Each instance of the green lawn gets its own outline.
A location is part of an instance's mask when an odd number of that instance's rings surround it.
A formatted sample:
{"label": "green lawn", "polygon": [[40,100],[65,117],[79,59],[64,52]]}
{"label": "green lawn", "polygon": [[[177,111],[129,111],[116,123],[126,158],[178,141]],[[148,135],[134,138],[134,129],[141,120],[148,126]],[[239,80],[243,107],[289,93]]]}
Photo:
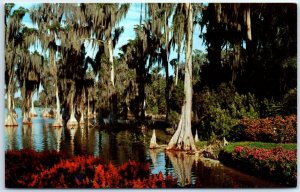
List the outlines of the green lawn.
{"label": "green lawn", "polygon": [[280,146],[284,148],[284,149],[288,149],[292,150],[296,149],[297,145],[297,143],[285,143],[287,144],[281,143],[274,143],[256,142],[245,141],[241,142],[229,142],[229,144],[225,147],[225,151],[232,153],[234,149],[237,146],[241,146],[253,148],[257,148],[270,149]]}

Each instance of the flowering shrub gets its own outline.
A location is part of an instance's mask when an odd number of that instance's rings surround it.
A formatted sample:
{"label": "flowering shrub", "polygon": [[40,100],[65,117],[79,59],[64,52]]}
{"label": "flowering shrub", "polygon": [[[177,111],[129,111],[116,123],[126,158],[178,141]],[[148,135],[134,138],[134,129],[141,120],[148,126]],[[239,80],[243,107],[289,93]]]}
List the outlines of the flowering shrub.
{"label": "flowering shrub", "polygon": [[163,177],[162,173],[155,175],[150,175],[148,164],[133,161],[129,161],[118,167],[114,167],[110,162],[108,165],[103,163],[101,159],[90,156],[78,156],[70,158],[67,158],[60,153],[52,152],[48,152],[36,153],[38,152],[23,150],[25,151],[11,151],[6,153],[6,162],[10,162],[5,166],[6,182],[6,187],[15,187],[45,188],[109,188],[136,188],[177,187],[177,180],[170,175],[165,178]]}
{"label": "flowering shrub", "polygon": [[281,147],[276,147],[272,149],[264,149],[252,148],[237,146],[234,151],[231,155],[232,165],[240,165],[243,170],[250,172],[274,179],[289,185],[295,185],[297,182],[297,155],[296,150],[286,150]]}
{"label": "flowering shrub", "polygon": [[95,158],[91,156],[85,157],[78,156],[67,160],[62,160],[58,163],[53,165],[50,169],[44,169],[39,173],[31,175],[31,177],[39,178],[31,181],[32,182],[27,183],[27,187],[50,188],[56,187],[57,188],[68,188],[73,187],[71,188],[91,187],[93,182],[89,180],[95,176],[95,165],[99,164],[102,161],[98,158]]}
{"label": "flowering shrub", "polygon": [[297,134],[297,132],[296,127],[297,129],[296,121],[297,123],[296,115],[285,116],[284,118],[280,116],[264,118],[265,119],[242,119],[240,123],[245,127],[245,133],[246,137],[250,140],[256,141],[273,142],[296,142]]}
{"label": "flowering shrub", "polygon": [[38,153],[33,150],[24,149],[22,152],[18,151],[10,151],[6,153],[5,164],[5,179],[6,187],[24,187],[24,183],[29,182],[28,178],[32,179],[27,175],[41,172],[43,169],[47,169],[51,167],[62,159],[65,159],[66,157],[63,153],[58,153],[55,151],[45,151],[42,153]]}

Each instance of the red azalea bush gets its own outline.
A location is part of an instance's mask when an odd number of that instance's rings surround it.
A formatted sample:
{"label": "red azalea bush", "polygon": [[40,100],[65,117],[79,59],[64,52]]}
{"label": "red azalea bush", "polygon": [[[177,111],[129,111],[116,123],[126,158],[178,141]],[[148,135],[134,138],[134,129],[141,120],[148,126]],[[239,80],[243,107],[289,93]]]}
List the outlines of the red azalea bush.
{"label": "red azalea bush", "polygon": [[297,154],[296,150],[286,150],[281,147],[277,147],[273,149],[264,149],[252,148],[237,146],[234,151],[231,155],[232,160],[232,164],[240,165],[243,170],[257,174],[261,174],[262,176],[271,177],[271,179],[276,180],[292,186],[297,184]]}
{"label": "red azalea bush", "polygon": [[17,151],[10,151],[6,153],[5,158],[5,179],[6,187],[12,187],[17,188],[24,187],[24,183],[29,183],[29,177],[26,175],[38,173],[45,169],[52,167],[53,165],[66,158],[64,154],[53,151],[44,151],[43,153],[39,153],[33,150],[25,149],[21,151],[23,152]]}
{"label": "red azalea bush", "polygon": [[[149,166],[147,163],[142,163],[133,161],[129,161],[118,167],[114,167],[110,162],[108,165],[103,163],[100,158],[96,158],[91,156],[77,156],[68,159],[60,153],[50,152],[40,152],[26,151],[11,151],[6,153],[6,162],[10,162],[8,167],[7,163],[5,167],[6,179],[6,187],[53,188],[136,188],[177,187],[177,180],[170,175],[164,179],[162,173],[155,175],[150,175]],[[30,160],[35,163],[26,168],[28,164],[23,164],[23,162],[29,163]],[[55,161],[50,165],[49,161],[54,158]],[[22,157],[26,156],[25,161],[22,161]],[[16,163],[17,167],[14,167],[14,163]],[[48,160],[44,159],[48,156]]]}
{"label": "red azalea bush", "polygon": [[274,142],[280,143],[281,142],[289,143],[290,142],[296,142],[297,136],[297,124],[296,126],[297,120],[296,115],[289,115],[291,116],[280,117],[282,116],[270,117],[262,119],[242,119],[240,123],[245,129],[245,134],[248,139],[253,141]]}
{"label": "red azalea bush", "polygon": [[92,183],[91,179],[95,176],[95,169],[97,165],[101,163],[101,161],[99,158],[95,158],[91,156],[83,157],[79,156],[66,160],[62,160],[56,164],[54,164],[51,168],[43,170],[39,173],[31,175],[32,181],[28,183],[26,183],[27,187],[50,188],[71,188],[92,187]]}

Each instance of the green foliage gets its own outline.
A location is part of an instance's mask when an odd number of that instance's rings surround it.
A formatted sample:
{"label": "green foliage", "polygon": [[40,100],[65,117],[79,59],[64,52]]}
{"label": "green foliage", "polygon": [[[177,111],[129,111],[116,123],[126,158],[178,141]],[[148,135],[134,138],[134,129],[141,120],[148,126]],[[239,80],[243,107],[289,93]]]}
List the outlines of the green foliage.
{"label": "green foliage", "polygon": [[261,117],[267,117],[279,115],[282,115],[283,106],[281,102],[280,101],[276,101],[273,99],[267,100],[269,99],[264,98],[261,102],[260,107],[261,105]]}
{"label": "green foliage", "polygon": [[196,147],[199,149],[204,148],[206,145],[207,147],[208,142],[206,141],[197,141],[199,142],[195,142]]}
{"label": "green foliage", "polygon": [[177,113],[181,113],[181,109],[183,105],[184,97],[184,86],[183,82],[179,81],[176,87],[175,85],[173,89],[171,92],[170,105],[170,109],[177,112]]}
{"label": "green foliage", "polygon": [[281,100],[274,100],[273,98],[269,99],[264,98],[261,102],[260,107],[261,105],[261,117],[274,117],[278,115],[284,115],[297,114],[297,89],[295,88],[291,89],[290,89],[286,92]]}
{"label": "green foliage", "polygon": [[158,69],[154,69],[152,73],[153,73],[152,78],[152,82],[146,86],[146,106],[147,112],[149,112],[155,114],[164,114],[166,110],[166,102],[164,94],[165,94],[165,78],[161,77],[162,76],[158,74]]}
{"label": "green foliage", "polygon": [[169,116],[169,122],[170,122],[172,126],[174,126],[178,125],[180,118],[180,113],[179,113],[175,111],[171,110]]}
{"label": "green foliage", "polygon": [[200,118],[198,123],[200,127],[202,137],[207,138],[214,134],[218,137],[227,137],[230,132],[234,131],[235,126],[238,125],[239,121],[242,117],[252,118],[256,118],[259,116],[258,109],[258,105],[254,95],[249,93],[244,95],[236,92],[235,87],[231,84],[227,84],[223,83],[215,90],[211,90],[207,87],[203,88],[202,92],[194,94],[194,102],[193,109],[196,113],[199,118]]}
{"label": "green foliage", "polygon": [[41,107],[40,102],[37,100],[35,100],[34,103],[34,107]]}

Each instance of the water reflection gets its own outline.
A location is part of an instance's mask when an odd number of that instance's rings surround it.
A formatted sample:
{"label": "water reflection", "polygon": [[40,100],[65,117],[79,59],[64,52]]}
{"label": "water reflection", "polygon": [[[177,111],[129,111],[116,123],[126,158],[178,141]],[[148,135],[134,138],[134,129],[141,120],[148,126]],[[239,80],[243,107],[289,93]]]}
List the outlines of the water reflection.
{"label": "water reflection", "polygon": [[204,158],[199,158],[198,163],[193,165],[193,172],[197,173],[195,179],[195,187],[216,188],[221,188],[219,187],[228,188],[233,188],[240,187],[244,188],[267,187],[283,187],[278,184],[270,181],[263,180],[259,178],[250,175],[244,174],[234,169],[229,168],[225,166],[218,161]]}
{"label": "water reflection", "polygon": [[95,154],[95,150],[97,143],[100,143],[95,141],[99,139],[99,138],[96,137],[96,132],[100,131],[96,129],[95,129],[92,127],[87,127],[83,128],[87,131],[87,139],[85,143],[81,143],[87,145],[85,146],[87,150],[87,152],[88,154],[93,155]]}
{"label": "water reflection", "polygon": [[56,140],[56,151],[59,152],[60,152],[61,141],[63,128],[61,127],[55,127],[54,129],[54,133]]}
{"label": "water reflection", "polygon": [[195,158],[195,156],[193,155],[187,154],[184,152],[178,152],[170,151],[166,151],[166,153],[171,162],[173,167],[176,172],[178,180],[181,186],[185,186],[193,184],[192,183],[192,168]]}
{"label": "water reflection", "polygon": [[156,162],[157,154],[159,149],[150,149],[149,151],[153,166],[157,165],[156,164]]}
{"label": "water reflection", "polygon": [[69,139],[70,145],[69,143],[70,149],[70,150],[69,154],[74,155],[75,146],[75,142],[74,141],[76,132],[78,128],[76,127],[78,126],[69,126],[68,125],[67,130],[70,136],[70,141]]}
{"label": "water reflection", "polygon": [[[150,170],[152,174],[157,174],[161,171],[165,176],[171,174],[178,179],[179,185],[184,186],[188,185],[200,187],[279,187],[276,184],[251,176],[241,173],[233,169],[224,166],[217,161],[213,161],[202,158],[197,154],[193,155],[182,153],[166,152],[162,149],[149,150],[149,144],[152,133],[151,129],[143,129],[139,130],[135,129],[127,129],[116,132],[102,130],[82,124],[73,128],[62,127],[52,128],[53,119],[40,117],[41,110],[37,110],[39,116],[32,119],[33,125],[22,125],[22,117],[19,109],[17,109],[18,117],[18,127],[5,127],[5,150],[17,150],[25,148],[33,149],[38,151],[49,150],[63,151],[70,155],[92,155],[101,157],[106,163],[111,162],[117,166],[131,159],[137,161],[150,163]],[[156,129],[157,143],[160,145],[167,144],[171,136],[165,134],[163,130]]]}
{"label": "water reflection", "polygon": [[12,150],[17,148],[16,145],[16,132],[17,128],[13,126],[5,126],[5,134],[7,135],[7,139],[6,144],[7,142],[7,148],[8,150]]}
{"label": "water reflection", "polygon": [[23,148],[27,149],[31,149],[35,147],[33,147],[34,140],[34,136],[33,138],[32,134],[34,127],[34,125],[32,124],[25,124],[23,125],[22,134],[23,134],[22,138]]}

